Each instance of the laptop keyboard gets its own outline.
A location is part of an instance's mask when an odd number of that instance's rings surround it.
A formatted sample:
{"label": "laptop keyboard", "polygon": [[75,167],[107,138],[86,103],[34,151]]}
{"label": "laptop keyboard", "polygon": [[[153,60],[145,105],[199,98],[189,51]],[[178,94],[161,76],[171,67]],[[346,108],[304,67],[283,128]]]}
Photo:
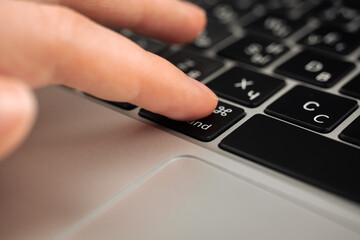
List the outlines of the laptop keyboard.
{"label": "laptop keyboard", "polygon": [[356,75],[359,71],[360,43],[360,5],[357,1],[323,0],[192,0],[192,2],[204,8],[208,16],[208,27],[193,43],[186,46],[170,46],[155,40],[139,36],[126,30],[118,31],[147,50],[160,55],[167,59],[188,75],[204,83],[218,95],[220,100],[214,112],[206,118],[189,122],[178,122],[142,109],[136,108],[140,116],[200,141],[203,146],[214,149],[212,142],[216,142],[216,151],[244,158],[276,170],[356,202],[360,202],[360,113],[358,107],[360,96],[360,74]]}
{"label": "laptop keyboard", "polygon": [[188,51],[182,50],[177,52],[166,59],[169,61],[189,76],[193,78],[198,80],[202,80],[214,72],[220,69],[224,64],[220,61],[208,58],[196,53]]}
{"label": "laptop keyboard", "polygon": [[295,56],[278,67],[275,72],[288,77],[322,87],[327,88],[332,86],[336,83],[352,70],[353,70],[355,66],[353,63],[347,62],[328,56],[322,55],[318,53],[306,50],[304,50]]}
{"label": "laptop keyboard", "polygon": [[247,35],[247,36],[234,43],[226,48],[222,50],[218,53],[219,55],[233,60],[238,61],[259,67],[264,67],[268,65],[274,61],[282,55],[288,51],[288,49],[285,45],[280,42],[268,39],[262,38],[252,35]]}
{"label": "laptop keyboard", "polygon": [[302,86],[296,86],[266,108],[265,112],[276,117],[319,132],[327,133],[331,131],[355,110],[358,106],[356,101],[310,88]]}
{"label": "laptop keyboard", "polygon": [[359,149],[353,148],[327,138],[268,117],[259,114],[254,116],[233,132],[222,141],[219,146],[225,150],[285,173],[297,178],[354,200],[359,201],[359,196],[360,192],[359,187],[360,176],[358,172],[359,168]]}
{"label": "laptop keyboard", "polygon": [[222,133],[229,128],[235,123],[245,116],[245,112],[242,108],[238,108],[220,101],[219,102],[217,108],[211,115],[205,118],[198,120],[186,122],[181,122],[172,120],[154,113],[141,109],[139,113],[141,116],[173,129],[198,140],[206,142],[210,141],[214,139]]}
{"label": "laptop keyboard", "polygon": [[247,70],[238,67],[234,67],[225,73],[207,84],[207,86],[213,90],[218,96],[251,108],[259,106],[263,102],[284,86],[286,84],[283,80],[262,74]]}

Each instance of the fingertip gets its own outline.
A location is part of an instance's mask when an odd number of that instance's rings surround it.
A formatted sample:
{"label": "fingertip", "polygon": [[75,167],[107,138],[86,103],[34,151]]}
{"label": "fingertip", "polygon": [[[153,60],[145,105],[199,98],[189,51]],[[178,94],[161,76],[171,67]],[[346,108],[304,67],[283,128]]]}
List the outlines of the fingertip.
{"label": "fingertip", "polygon": [[164,113],[164,115],[174,120],[181,121],[187,121],[196,120],[204,118],[208,116],[213,112],[216,107],[218,103],[218,98],[213,91],[208,88],[207,86],[196,80],[188,77],[188,85],[186,90],[188,97],[183,99],[180,106],[175,107],[173,112],[168,110]]}
{"label": "fingertip", "polygon": [[198,6],[190,2],[184,1],[180,1],[183,6],[185,14],[187,19],[189,19],[187,29],[188,27],[188,35],[186,35],[187,39],[180,39],[177,41],[190,42],[196,39],[201,33],[204,29],[206,25],[207,21],[206,13],[205,10]]}
{"label": "fingertip", "polygon": [[25,84],[20,81],[12,79],[7,79],[0,77],[0,153],[0,160],[10,154],[15,148],[19,146],[29,132],[33,124],[37,110],[35,98],[32,92]]}
{"label": "fingertip", "polygon": [[[190,2],[185,1],[161,0],[151,1],[152,7],[144,6],[145,12],[141,21],[140,21],[129,29],[140,34],[154,37],[169,43],[189,43],[196,39],[204,29],[207,23],[206,12],[198,6]],[[147,4],[147,1],[143,2]],[[157,5],[157,8],[153,7]]]}
{"label": "fingertip", "polygon": [[216,94],[204,84],[194,79],[189,77],[189,78],[193,85],[197,87],[200,91],[201,92],[199,97],[198,98],[199,106],[200,104],[199,109],[194,116],[190,116],[191,119],[188,118],[187,120],[194,120],[206,117],[212,113],[216,107],[218,103],[218,98]]}
{"label": "fingertip", "polygon": [[203,118],[211,114],[217,105],[218,99],[214,92],[201,82],[189,77],[174,65],[159,56],[146,52],[139,58],[143,60],[142,69],[134,79],[138,83],[135,88],[127,88],[137,93],[135,98],[125,98],[125,101],[132,103],[147,110],[167,117],[174,120],[181,121],[189,121]]}

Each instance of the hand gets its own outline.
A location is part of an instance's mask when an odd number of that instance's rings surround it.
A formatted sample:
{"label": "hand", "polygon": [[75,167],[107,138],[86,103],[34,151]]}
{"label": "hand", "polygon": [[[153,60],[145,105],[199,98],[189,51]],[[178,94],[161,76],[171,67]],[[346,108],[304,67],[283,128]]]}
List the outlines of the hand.
{"label": "hand", "polygon": [[211,113],[217,104],[217,98],[210,90],[200,83],[189,78],[179,70],[164,59],[145,51],[127,39],[95,22],[118,29],[127,28],[135,32],[170,42],[187,42],[193,40],[205,25],[205,15],[203,11],[191,4],[176,0],[31,0],[25,1],[1,0],[0,6],[0,159],[10,153],[24,138],[30,130],[36,115],[36,104],[30,88],[40,87],[51,84],[60,84],[84,91],[97,97],[112,101],[129,102],[177,120],[191,120],[201,118]]}

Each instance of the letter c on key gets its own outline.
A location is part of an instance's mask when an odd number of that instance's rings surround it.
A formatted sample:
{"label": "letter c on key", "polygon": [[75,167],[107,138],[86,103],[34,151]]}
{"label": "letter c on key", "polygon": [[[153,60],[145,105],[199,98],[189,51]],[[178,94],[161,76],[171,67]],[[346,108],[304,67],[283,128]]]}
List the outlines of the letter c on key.
{"label": "letter c on key", "polygon": [[320,107],[320,104],[314,101],[310,101],[306,103],[303,105],[303,108],[308,111],[315,111],[315,108],[310,106],[313,105],[316,107]]}
{"label": "letter c on key", "polygon": [[323,123],[325,122],[318,119],[322,118],[327,118],[327,119],[331,118],[327,115],[319,114],[321,115],[318,115],[314,117],[314,121],[318,123]]}

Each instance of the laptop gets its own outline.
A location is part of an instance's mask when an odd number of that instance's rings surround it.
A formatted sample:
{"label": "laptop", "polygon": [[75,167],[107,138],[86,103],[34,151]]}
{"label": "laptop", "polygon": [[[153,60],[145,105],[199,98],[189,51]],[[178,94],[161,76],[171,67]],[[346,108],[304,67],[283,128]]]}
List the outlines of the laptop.
{"label": "laptop", "polygon": [[209,19],[207,28],[193,43],[185,46],[173,46],[123,30],[117,30],[146,49],[167,59],[187,74],[209,86],[219,97],[219,104],[210,116],[196,121],[176,122],[127,103],[107,102],[68,88],[52,86],[36,91],[41,112],[30,136],[20,149],[0,164],[0,239],[8,240],[19,239],[33,240],[48,239],[127,239],[172,239],[252,239],[317,239],[360,239],[360,43],[360,5],[357,1],[287,0],[194,0],[193,2],[205,8]]}

